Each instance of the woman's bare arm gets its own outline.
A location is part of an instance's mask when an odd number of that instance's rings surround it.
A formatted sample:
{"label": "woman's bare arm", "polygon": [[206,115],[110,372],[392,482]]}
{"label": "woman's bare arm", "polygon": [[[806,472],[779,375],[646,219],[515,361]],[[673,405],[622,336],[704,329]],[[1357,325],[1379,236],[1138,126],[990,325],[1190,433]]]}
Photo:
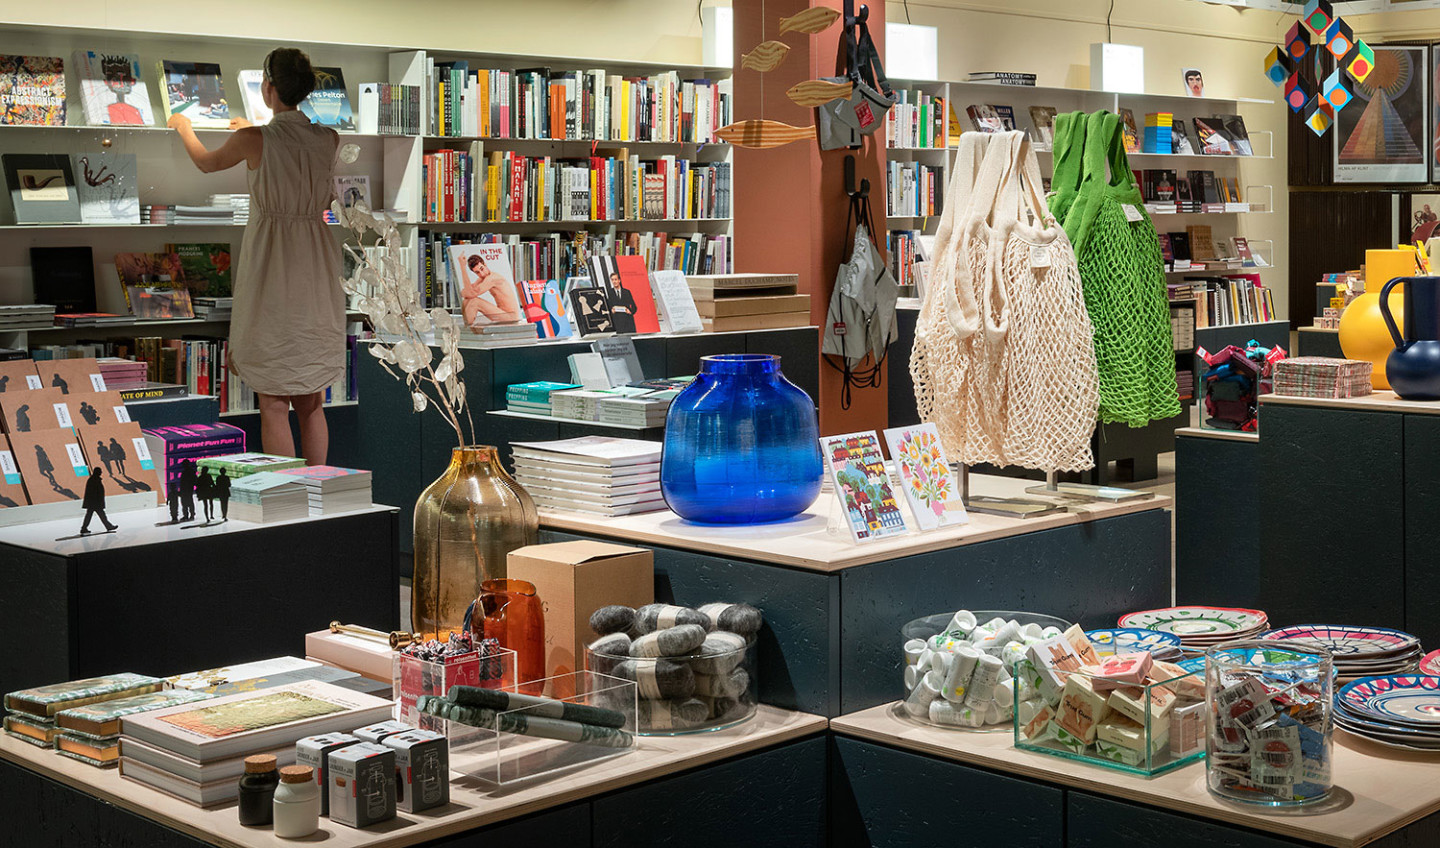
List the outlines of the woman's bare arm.
{"label": "woman's bare arm", "polygon": [[196,135],[188,118],[180,115],[170,117],[167,125],[177,131],[189,156],[200,171],[208,173],[226,170],[245,161],[251,169],[259,166],[263,145],[262,135],[259,129],[252,127],[241,128],[231,134],[221,146],[214,150],[208,150]]}

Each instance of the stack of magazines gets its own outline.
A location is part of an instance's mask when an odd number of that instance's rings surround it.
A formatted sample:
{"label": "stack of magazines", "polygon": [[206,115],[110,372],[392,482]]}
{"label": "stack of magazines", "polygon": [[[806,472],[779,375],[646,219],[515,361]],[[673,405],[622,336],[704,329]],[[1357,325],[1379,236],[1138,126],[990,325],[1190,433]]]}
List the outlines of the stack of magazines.
{"label": "stack of magazines", "polygon": [[517,480],[542,510],[569,511],[613,516],[656,511],[666,508],[659,486],[661,444],[657,442],[596,436],[545,442],[517,442],[512,445]]}
{"label": "stack of magazines", "polygon": [[372,493],[371,489],[372,475],[370,471],[322,465],[286,469],[274,473],[295,479],[304,484],[307,491],[309,514],[315,516],[366,508],[371,505]]}

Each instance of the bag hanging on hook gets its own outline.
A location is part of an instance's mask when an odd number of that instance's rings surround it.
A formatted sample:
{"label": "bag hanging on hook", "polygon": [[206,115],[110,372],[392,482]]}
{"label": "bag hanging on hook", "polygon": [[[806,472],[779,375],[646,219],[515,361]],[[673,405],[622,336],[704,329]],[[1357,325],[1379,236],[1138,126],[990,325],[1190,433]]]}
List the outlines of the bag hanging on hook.
{"label": "bag hanging on hook", "polygon": [[859,15],[855,15],[853,0],[845,0],[842,37],[846,53],[846,77],[823,78],[828,82],[854,83],[850,98],[831,101],[818,108],[819,143],[822,150],[861,146],[863,136],[872,134],[882,126],[886,115],[895,101],[894,92],[884,74],[883,64],[868,30],[868,7],[862,4]]}
{"label": "bag hanging on hook", "polygon": [[[845,377],[841,400],[842,409],[849,409],[852,388],[874,388],[881,384],[888,347],[898,339],[895,311],[899,288],[872,238],[873,226],[866,182],[860,191],[850,190],[849,212],[845,228],[850,254],[838,269],[824,325],[822,354],[839,360],[825,360]],[[873,359],[870,366],[856,371],[868,354]],[[853,171],[847,166],[847,176]]]}

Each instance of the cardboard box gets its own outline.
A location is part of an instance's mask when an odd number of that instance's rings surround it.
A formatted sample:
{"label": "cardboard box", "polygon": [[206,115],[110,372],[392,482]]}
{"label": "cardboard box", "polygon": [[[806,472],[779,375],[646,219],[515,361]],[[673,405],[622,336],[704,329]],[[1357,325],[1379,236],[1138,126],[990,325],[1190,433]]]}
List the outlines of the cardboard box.
{"label": "cardboard box", "polygon": [[[509,552],[506,575],[534,584],[545,611],[546,677],[553,677],[585,669],[585,646],[597,638],[588,623],[593,611],[606,605],[619,604],[636,608],[654,602],[653,554],[649,550],[594,541],[575,541],[529,546]],[[552,697],[567,697],[572,693],[551,692]]]}
{"label": "cardboard box", "polygon": [[394,675],[394,664],[396,653],[386,644],[349,633],[334,633],[327,629],[306,634],[305,641],[307,658],[329,665],[355,672],[373,680],[391,683]]}

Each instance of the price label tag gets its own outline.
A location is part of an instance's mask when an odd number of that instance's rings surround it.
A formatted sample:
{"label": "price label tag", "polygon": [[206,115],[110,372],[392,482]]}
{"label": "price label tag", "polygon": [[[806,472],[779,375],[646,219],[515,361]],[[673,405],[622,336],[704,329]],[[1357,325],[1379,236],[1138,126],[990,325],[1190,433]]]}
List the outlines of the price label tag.
{"label": "price label tag", "polygon": [[149,452],[147,443],[144,437],[132,437],[132,444],[135,454],[139,461],[142,469],[149,470],[153,470],[155,466],[151,453]]}
{"label": "price label tag", "polygon": [[112,407],[116,418],[119,423],[128,423],[132,420],[129,415],[127,408],[123,404]]}
{"label": "price label tag", "polygon": [[99,373],[88,374],[93,390],[97,392],[103,392],[108,391],[102,375]]}
{"label": "price label tag", "polygon": [[52,404],[55,413],[58,425],[63,428],[70,428],[74,426],[69,413],[67,405],[64,402]]}
{"label": "price label tag", "polygon": [[21,479],[13,456],[11,452],[7,450],[0,450],[0,473],[7,484],[16,485],[20,483]]}
{"label": "price label tag", "polygon": [[1030,257],[1032,268],[1039,269],[1051,267],[1051,247],[1048,245],[1038,245],[1032,246]]}
{"label": "price label tag", "polygon": [[1143,220],[1144,216],[1140,209],[1136,206],[1132,204],[1121,204],[1127,222],[1138,222]]}
{"label": "price label tag", "polygon": [[38,375],[26,375],[26,380],[27,386],[31,389],[38,390],[43,388],[43,383]]}
{"label": "price label tag", "polygon": [[89,470],[79,444],[75,443],[66,443],[65,447],[68,458],[77,477],[89,477]]}

